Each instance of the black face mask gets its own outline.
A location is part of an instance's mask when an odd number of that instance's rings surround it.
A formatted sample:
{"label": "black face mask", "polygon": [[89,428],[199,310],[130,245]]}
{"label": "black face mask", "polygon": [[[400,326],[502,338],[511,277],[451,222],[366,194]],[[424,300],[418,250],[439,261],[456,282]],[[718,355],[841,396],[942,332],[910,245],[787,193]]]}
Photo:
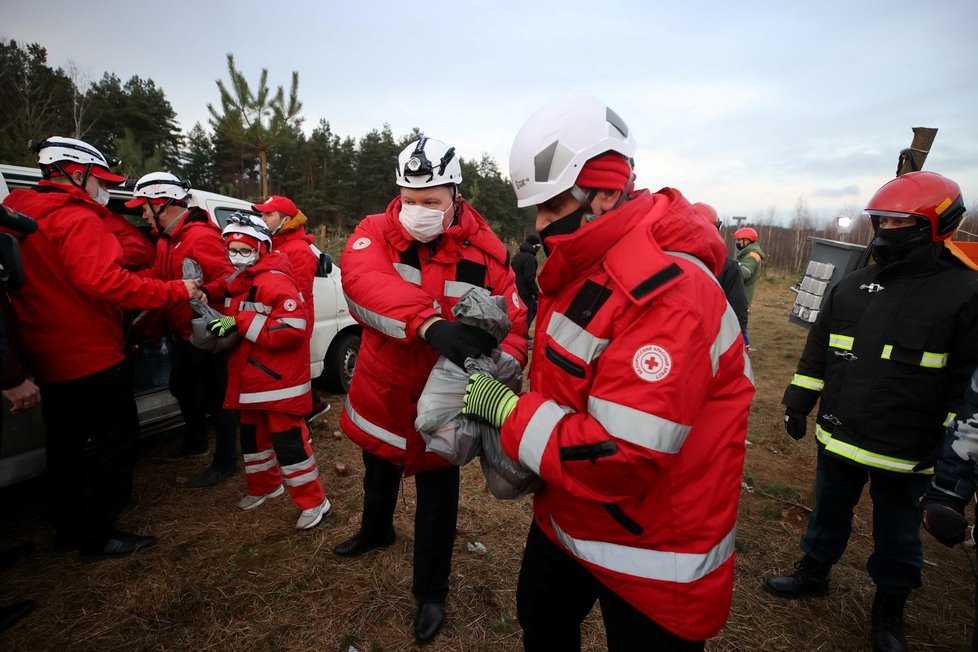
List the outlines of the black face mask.
{"label": "black face mask", "polygon": [[545,227],[540,233],[541,238],[545,255],[550,256],[551,250],[547,243],[547,238],[554,236],[570,234],[576,231],[581,225],[585,212],[583,205],[576,210],[569,214],[556,220]]}
{"label": "black face mask", "polygon": [[872,255],[878,264],[885,266],[901,260],[911,253],[927,244],[931,241],[929,224],[923,225],[918,224],[894,229],[877,229],[875,238],[872,243]]}
{"label": "black face mask", "polygon": [[748,243],[743,243],[739,241],[735,243],[737,250],[742,250],[750,244]]}

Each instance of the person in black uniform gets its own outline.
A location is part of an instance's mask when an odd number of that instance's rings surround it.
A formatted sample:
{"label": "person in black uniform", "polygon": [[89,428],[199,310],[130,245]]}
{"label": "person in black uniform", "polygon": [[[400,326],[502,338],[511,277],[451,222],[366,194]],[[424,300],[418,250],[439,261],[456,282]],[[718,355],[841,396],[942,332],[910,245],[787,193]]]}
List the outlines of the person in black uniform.
{"label": "person in black uniform", "polygon": [[527,319],[527,328],[529,328],[536,314],[538,289],[537,280],[537,272],[538,266],[536,255],[541,245],[540,237],[532,233],[519,245],[519,250],[512,258],[511,265],[515,274],[517,290],[520,298],[527,307],[528,312]]}

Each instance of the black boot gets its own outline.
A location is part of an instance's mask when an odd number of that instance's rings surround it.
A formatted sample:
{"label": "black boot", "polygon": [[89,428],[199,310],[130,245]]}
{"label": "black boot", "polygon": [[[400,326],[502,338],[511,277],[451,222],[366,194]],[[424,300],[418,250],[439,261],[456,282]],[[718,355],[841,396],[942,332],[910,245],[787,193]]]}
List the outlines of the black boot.
{"label": "black boot", "polygon": [[877,590],[872,607],[871,622],[871,643],[873,652],[905,652],[907,647],[903,629],[903,614],[908,595],[888,593]]}
{"label": "black boot", "polygon": [[829,573],[831,569],[831,564],[823,564],[806,555],[796,564],[796,571],[791,575],[769,577],[764,584],[764,588],[769,592],[780,597],[789,598],[795,598],[824,595],[827,591],[829,583]]}

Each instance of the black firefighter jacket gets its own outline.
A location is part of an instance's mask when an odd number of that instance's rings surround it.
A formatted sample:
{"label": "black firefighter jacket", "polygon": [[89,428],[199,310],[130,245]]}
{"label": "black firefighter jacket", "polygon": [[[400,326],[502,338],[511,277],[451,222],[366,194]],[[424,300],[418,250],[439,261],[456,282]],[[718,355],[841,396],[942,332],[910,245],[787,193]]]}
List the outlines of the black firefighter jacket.
{"label": "black firefighter jacket", "polygon": [[830,293],[809,336],[793,380],[784,393],[783,404],[788,408],[808,415],[821,394],[815,435],[827,452],[859,464],[898,473],[911,473],[917,463],[932,456],[940,445],[948,417],[955,412],[974,368],[978,365],[978,272],[967,268],[941,242],[917,250],[905,259],[882,268],[878,265],[862,268],[845,277]]}

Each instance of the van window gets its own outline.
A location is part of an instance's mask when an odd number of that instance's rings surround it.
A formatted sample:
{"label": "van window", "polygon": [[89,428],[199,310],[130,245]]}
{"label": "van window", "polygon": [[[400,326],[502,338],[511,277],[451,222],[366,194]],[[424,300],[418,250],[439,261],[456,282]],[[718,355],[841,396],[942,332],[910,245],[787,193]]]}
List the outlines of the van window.
{"label": "van window", "polygon": [[220,207],[216,207],[214,210],[214,216],[222,230],[227,224],[228,217],[234,213],[238,212],[253,215],[260,218],[260,215],[252,211],[244,210],[240,208]]}

